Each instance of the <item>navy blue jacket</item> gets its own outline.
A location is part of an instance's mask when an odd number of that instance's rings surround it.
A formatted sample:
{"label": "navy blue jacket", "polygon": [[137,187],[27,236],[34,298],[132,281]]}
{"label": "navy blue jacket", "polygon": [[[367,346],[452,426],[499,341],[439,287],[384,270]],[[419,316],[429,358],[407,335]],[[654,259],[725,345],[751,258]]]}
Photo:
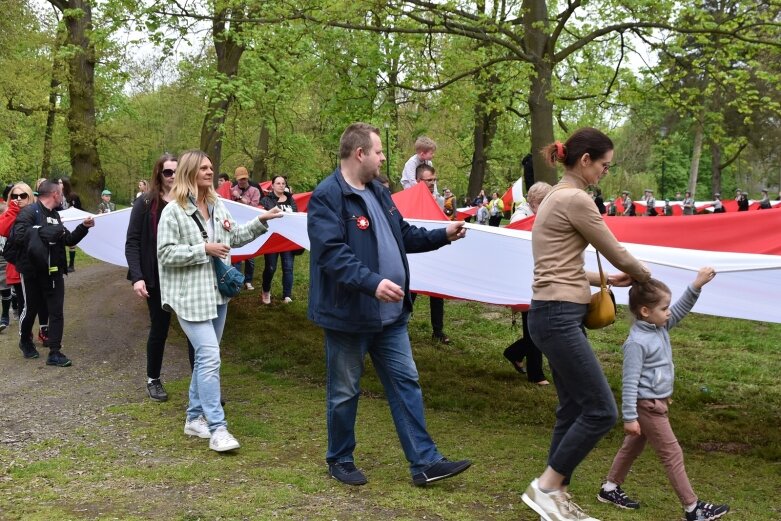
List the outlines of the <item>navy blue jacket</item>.
{"label": "navy blue jacket", "polygon": [[[382,325],[379,310],[380,301],[374,295],[382,278],[379,274],[378,242],[371,221],[367,229],[363,230],[356,225],[359,217],[370,217],[363,198],[353,192],[338,168],[333,174],[321,182],[313,192],[307,208],[307,223],[310,242],[310,282],[308,318],[323,328],[357,333],[381,331]],[[383,210],[387,212],[389,224],[400,250],[405,272],[403,308],[408,312],[412,310],[412,302],[409,293],[409,269],[406,254],[431,251],[449,243],[445,228],[430,230],[409,225],[403,218],[391,199],[390,192],[376,180],[365,187],[375,193]]]}

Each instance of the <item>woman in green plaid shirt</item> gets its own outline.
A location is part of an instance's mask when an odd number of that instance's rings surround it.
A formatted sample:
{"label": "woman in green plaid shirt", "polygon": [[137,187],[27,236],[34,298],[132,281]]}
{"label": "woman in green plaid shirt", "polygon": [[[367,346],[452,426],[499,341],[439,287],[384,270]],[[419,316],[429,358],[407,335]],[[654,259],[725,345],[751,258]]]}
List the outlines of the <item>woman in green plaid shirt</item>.
{"label": "woman in green plaid shirt", "polygon": [[[283,216],[278,209],[271,210],[243,225],[237,225],[213,189],[213,173],[211,161],[203,151],[193,150],[180,155],[172,191],[172,203],[167,205],[161,215],[158,230],[157,247],[162,309],[175,312],[183,330],[194,347],[195,361],[189,392],[189,402],[184,430],[185,434],[210,439],[209,448],[219,452],[237,449],[240,443],[228,432],[223,408],[220,402],[220,361],[219,344],[223,331],[229,299],[218,292],[212,257],[229,264],[230,248],[245,245],[267,231],[266,220]],[[208,235],[203,237],[195,218]]]}

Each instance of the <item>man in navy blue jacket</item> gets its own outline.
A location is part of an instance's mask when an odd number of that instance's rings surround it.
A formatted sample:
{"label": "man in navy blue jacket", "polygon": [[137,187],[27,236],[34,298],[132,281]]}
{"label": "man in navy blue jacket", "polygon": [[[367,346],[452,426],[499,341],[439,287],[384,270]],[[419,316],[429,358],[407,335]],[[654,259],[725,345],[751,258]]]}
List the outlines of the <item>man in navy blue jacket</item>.
{"label": "man in navy blue jacket", "polygon": [[414,485],[420,486],[458,474],[472,465],[468,460],[452,462],[442,456],[426,430],[422,394],[408,336],[407,325],[412,306],[409,290],[409,268],[405,254],[433,250],[465,236],[464,222],[450,223],[447,227],[429,231],[406,223],[393,203],[389,191],[376,180],[385,159],[378,128],[362,123],[354,123],[345,130],[340,141],[340,167],[314,189],[308,207],[308,231],[311,247],[309,308],[308,317],[325,330],[328,449],[326,456],[330,475],[348,485],[362,485],[368,481],[354,463],[353,452],[356,444],[354,430],[365,355],[369,354],[384,387],[400,442],[409,462]]}

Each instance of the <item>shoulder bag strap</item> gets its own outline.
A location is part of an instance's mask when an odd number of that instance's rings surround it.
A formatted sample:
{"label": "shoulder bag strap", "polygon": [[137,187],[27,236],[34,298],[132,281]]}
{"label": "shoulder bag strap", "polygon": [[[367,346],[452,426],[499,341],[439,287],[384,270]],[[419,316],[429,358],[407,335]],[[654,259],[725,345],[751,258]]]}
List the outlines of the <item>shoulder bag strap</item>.
{"label": "shoulder bag strap", "polygon": [[204,242],[208,242],[208,235],[203,226],[198,219],[196,214],[197,210],[195,213],[191,214],[191,216],[195,222],[199,229],[204,240]]}

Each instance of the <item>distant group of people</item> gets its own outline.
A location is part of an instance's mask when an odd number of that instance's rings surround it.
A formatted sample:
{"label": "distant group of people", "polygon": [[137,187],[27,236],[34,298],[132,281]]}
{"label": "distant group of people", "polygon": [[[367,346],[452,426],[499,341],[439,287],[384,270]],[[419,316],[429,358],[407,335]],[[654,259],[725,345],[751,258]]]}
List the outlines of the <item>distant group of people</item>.
{"label": "distant group of people", "polygon": [[[600,213],[614,216],[620,214],[626,216],[638,216],[635,204],[631,197],[631,193],[627,190],[622,191],[620,196],[615,200],[620,201],[620,209],[616,204],[612,204],[606,209],[601,192],[598,187],[592,187],[589,191]],[[683,197],[679,191],[675,193],[674,201],[681,202],[682,215],[695,215],[698,211],[691,191],[685,191]],[[655,216],[659,215],[653,189],[645,189],[641,200],[646,209],[642,214],[646,216]],[[735,193],[735,200],[737,204],[737,211],[749,211],[750,203],[747,192],[738,188]],[[726,210],[722,201],[721,194],[717,192],[713,196],[712,213],[725,213]],[[767,189],[762,189],[758,209],[768,209],[772,208]],[[661,215],[668,216],[673,216],[673,210],[670,199],[665,199]],[[777,200],[781,200],[780,192]]]}

